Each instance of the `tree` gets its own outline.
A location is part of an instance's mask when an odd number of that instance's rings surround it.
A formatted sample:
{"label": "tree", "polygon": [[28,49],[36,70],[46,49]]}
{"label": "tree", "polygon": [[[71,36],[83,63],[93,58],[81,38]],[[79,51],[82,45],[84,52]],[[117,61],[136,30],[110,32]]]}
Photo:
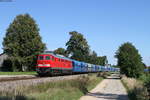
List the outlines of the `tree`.
{"label": "tree", "polygon": [[66,51],[64,48],[59,48],[55,50],[54,51],[55,54],[59,54],[62,55],[67,56]]}
{"label": "tree", "polygon": [[82,34],[75,31],[73,31],[69,33],[71,36],[69,40],[66,44],[67,48],[67,54],[71,56],[71,58],[77,60],[82,61],[86,61],[87,58],[86,58],[89,54],[89,46],[86,40]]}
{"label": "tree", "polygon": [[87,62],[93,64],[97,64],[97,53],[95,51],[91,51],[93,52],[89,53],[89,56],[87,58]]}
{"label": "tree", "polygon": [[119,68],[120,68],[120,67],[116,65],[112,65],[112,67]]}
{"label": "tree", "polygon": [[46,48],[44,43],[43,43],[39,33],[39,29],[38,26],[33,18],[28,14],[24,14],[22,15],[18,15],[14,20],[9,26],[9,27],[6,32],[6,37],[5,35],[3,43],[4,53],[8,54],[11,59],[12,63],[13,61],[12,66],[14,71],[32,70],[33,70],[35,66],[36,60],[35,62],[36,57],[39,53],[43,52],[45,48]]}
{"label": "tree", "polygon": [[69,33],[71,36],[69,40],[66,44],[67,48],[66,53],[67,51],[67,55],[68,55],[73,59],[80,61],[82,61],[93,64],[102,65],[104,66],[105,65],[108,63],[107,58],[106,56],[102,56],[101,58],[101,56],[97,56],[97,53],[94,51],[90,50],[90,48],[87,42],[87,41],[82,34],[75,31]]}
{"label": "tree", "polygon": [[144,68],[147,68],[147,66],[144,62],[143,64]]}
{"label": "tree", "polygon": [[87,55],[87,62],[93,64],[97,65],[101,65],[105,66],[107,63],[107,57],[105,56],[97,56],[97,53],[94,51],[92,51],[89,55],[88,57]]}
{"label": "tree", "polygon": [[140,76],[143,71],[144,67],[143,68],[142,58],[138,52],[138,50],[132,45],[133,44],[128,42],[123,44],[122,44],[117,51],[115,56],[118,60],[118,66],[120,66],[121,72],[122,73],[128,76],[129,77],[134,77],[136,78]]}
{"label": "tree", "polygon": [[13,71],[12,67],[12,63],[10,59],[8,58],[9,59],[5,59],[2,64],[1,70],[4,71]]}
{"label": "tree", "polygon": [[108,65],[108,61],[106,56],[98,56],[96,60],[96,64],[99,65],[105,66],[107,63]]}

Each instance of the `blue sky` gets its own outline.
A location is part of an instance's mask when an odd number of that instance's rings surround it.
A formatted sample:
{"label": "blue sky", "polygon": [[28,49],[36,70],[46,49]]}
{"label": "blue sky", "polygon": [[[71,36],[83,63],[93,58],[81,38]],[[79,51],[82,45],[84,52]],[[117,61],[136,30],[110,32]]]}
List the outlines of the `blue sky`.
{"label": "blue sky", "polygon": [[3,53],[2,47],[2,43],[4,35],[5,37],[6,30],[11,22],[12,22],[16,15],[28,13],[34,18],[39,26],[40,30],[40,35],[42,36],[43,42],[45,42],[49,50],[53,50],[59,47],[65,47],[65,43],[69,40],[69,32],[74,30],[79,32],[83,34],[87,40],[92,50],[95,50],[98,54],[100,56],[106,55],[108,58],[110,64],[116,64],[116,60],[114,57],[115,52],[121,44],[128,41],[133,43],[136,47],[143,58],[143,62],[150,66],[150,45],[149,47],[150,39],[149,40],[150,32],[150,0],[11,0],[14,2],[0,2],[0,53]]}

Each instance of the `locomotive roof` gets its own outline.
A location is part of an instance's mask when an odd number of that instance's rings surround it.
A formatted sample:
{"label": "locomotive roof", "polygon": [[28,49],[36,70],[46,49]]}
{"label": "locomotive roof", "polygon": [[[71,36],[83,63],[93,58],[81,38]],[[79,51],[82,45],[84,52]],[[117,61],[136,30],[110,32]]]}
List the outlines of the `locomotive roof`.
{"label": "locomotive roof", "polygon": [[72,62],[72,59],[65,57],[65,56],[52,53],[41,53],[44,54],[49,54],[55,57],[56,57],[67,60],[71,60]]}

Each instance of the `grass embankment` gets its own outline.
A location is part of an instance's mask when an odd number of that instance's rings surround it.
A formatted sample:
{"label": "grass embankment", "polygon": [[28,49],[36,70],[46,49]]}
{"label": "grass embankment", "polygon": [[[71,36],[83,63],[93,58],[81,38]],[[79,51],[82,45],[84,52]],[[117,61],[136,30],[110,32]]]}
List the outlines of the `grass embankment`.
{"label": "grass embankment", "polygon": [[52,82],[37,84],[34,85],[29,87],[17,87],[19,88],[13,91],[15,92],[9,92],[11,91],[6,92],[6,90],[0,92],[0,100],[77,100],[82,96],[88,92],[90,90],[96,86],[102,79],[101,77],[97,77],[97,75],[95,74],[90,74],[87,76],[82,76],[76,79],[69,80],[65,80],[56,82]]}
{"label": "grass embankment", "polygon": [[150,91],[149,90],[150,86],[149,88],[150,82],[150,75],[146,75],[146,77],[144,73],[139,79],[132,78],[128,78],[124,76],[121,80],[124,85],[125,86],[128,93],[128,96],[130,100],[150,100]]}
{"label": "grass embankment", "polygon": [[37,75],[37,73],[33,71],[34,72],[0,72],[0,75]]}

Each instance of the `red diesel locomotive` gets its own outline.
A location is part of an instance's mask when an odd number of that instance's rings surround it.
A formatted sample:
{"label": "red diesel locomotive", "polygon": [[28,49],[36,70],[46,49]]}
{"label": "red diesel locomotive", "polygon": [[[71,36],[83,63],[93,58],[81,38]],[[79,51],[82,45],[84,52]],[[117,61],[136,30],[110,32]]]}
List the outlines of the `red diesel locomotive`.
{"label": "red diesel locomotive", "polygon": [[65,57],[62,57],[58,55],[55,55],[51,53],[44,53],[39,55],[38,54],[37,66],[36,68],[37,72],[40,76],[47,75],[62,74],[71,74],[72,72],[72,67],[73,69],[72,62],[72,61]]}

